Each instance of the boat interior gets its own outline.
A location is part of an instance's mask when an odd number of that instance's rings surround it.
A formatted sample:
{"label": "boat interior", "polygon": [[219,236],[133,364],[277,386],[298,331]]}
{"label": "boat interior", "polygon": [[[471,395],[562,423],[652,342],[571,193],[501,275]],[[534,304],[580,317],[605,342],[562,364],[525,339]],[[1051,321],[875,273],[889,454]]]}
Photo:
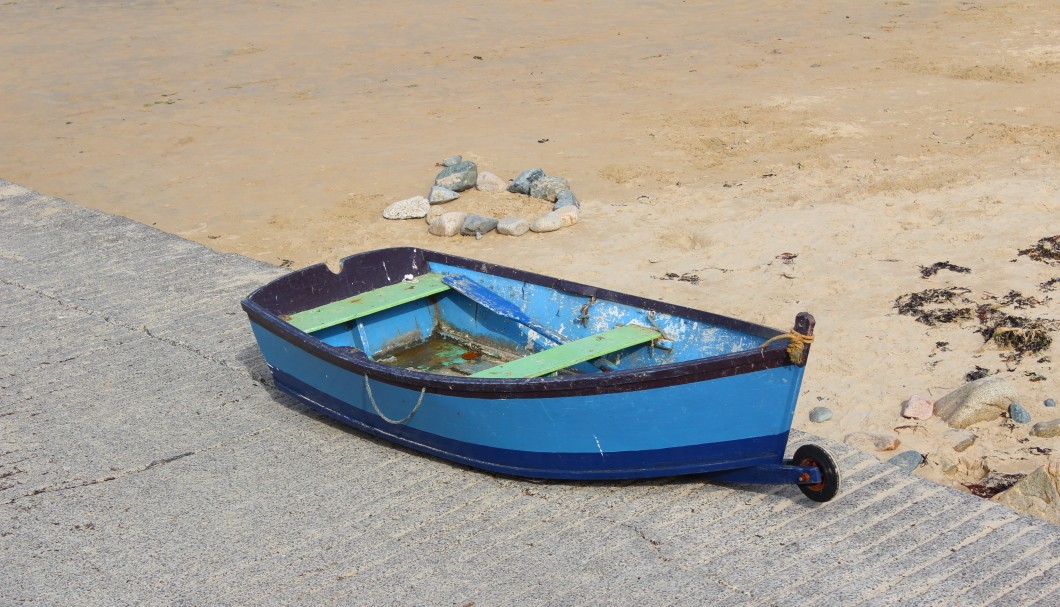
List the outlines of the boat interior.
{"label": "boat interior", "polygon": [[283,317],[288,323],[334,347],[356,347],[378,362],[427,373],[485,378],[525,378],[616,371],[668,364],[737,352],[758,346],[762,338],[718,326],[611,301],[600,300],[531,283],[433,263],[429,272],[392,284]]}

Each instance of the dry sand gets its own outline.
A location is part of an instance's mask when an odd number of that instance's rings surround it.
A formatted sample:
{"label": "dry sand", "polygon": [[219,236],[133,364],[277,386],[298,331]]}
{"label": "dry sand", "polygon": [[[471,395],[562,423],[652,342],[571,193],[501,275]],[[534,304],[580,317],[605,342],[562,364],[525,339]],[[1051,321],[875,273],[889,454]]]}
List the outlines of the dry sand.
{"label": "dry sand", "polygon": [[[1012,379],[1035,422],[1060,417],[1043,399],[1060,397],[1058,345],[1013,364],[977,333],[975,319],[932,328],[895,313],[895,298],[922,289],[961,285],[976,304],[1017,290],[1044,303],[1016,314],[1060,320],[1059,292],[1042,288],[1060,269],[1017,253],[1060,231],[1060,11],[1052,0],[1021,2],[821,2],[623,2],[599,2],[99,2],[4,2],[0,7],[0,176],[22,185],[159,227],[220,250],[296,267],[382,246],[411,245],[451,252],[711,310],[785,329],[800,310],[813,312],[819,329],[794,426],[841,440],[855,430],[890,432],[929,458],[916,473],[953,486],[976,482],[987,470],[1028,473],[1060,449],[1060,439],[1028,438],[1028,428],[1001,419],[972,427],[981,439],[962,454],[939,444],[944,422],[903,420],[898,407],[913,392],[936,398],[961,385],[977,365]],[[444,239],[428,235],[423,221],[391,222],[379,214],[390,201],[426,193],[441,157],[459,153],[505,178],[533,165],[567,178],[583,203],[582,221],[557,233]],[[969,275],[945,271],[924,280],[918,268],[941,261],[969,267]],[[496,199],[477,193],[453,204],[455,208],[482,209]],[[832,421],[811,425],[806,413],[823,404],[836,412]],[[668,273],[697,275],[698,283],[659,279]],[[525,201],[527,218],[543,209]]]}

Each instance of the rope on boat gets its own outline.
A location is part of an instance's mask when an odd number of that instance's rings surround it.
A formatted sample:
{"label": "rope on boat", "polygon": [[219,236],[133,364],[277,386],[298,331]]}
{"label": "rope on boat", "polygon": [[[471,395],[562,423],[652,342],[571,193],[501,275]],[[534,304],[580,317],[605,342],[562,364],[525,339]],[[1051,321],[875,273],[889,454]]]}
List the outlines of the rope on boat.
{"label": "rope on boat", "polygon": [[391,424],[398,425],[407,423],[417,411],[423,402],[426,390],[426,386],[424,386],[414,407],[407,416],[399,420],[392,419],[386,416],[380,409],[374,398],[367,375],[364,375],[366,390],[369,400],[375,411],[383,420]]}
{"label": "rope on boat", "polygon": [[772,343],[784,339],[790,340],[786,350],[790,361],[794,364],[799,364],[803,361],[805,346],[812,343],[814,336],[802,334],[792,329],[790,332],[772,337],[758,347],[763,348]]}

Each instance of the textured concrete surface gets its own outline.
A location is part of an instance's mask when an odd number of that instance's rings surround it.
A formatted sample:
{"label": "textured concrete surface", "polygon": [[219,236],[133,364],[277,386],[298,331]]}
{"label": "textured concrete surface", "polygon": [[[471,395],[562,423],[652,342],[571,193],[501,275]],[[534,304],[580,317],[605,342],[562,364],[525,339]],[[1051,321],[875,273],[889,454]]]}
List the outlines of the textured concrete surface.
{"label": "textured concrete surface", "polygon": [[[220,254],[146,226],[83,208],[0,180],[0,600],[0,604],[591,605],[1058,605],[1060,593],[1060,528],[1020,516],[1002,506],[929,483],[839,444],[823,443],[841,460],[845,491],[828,505],[810,503],[795,487],[729,486],[693,478],[619,483],[532,483],[484,474],[383,444],[314,414],[271,388],[238,300],[283,270],[241,257]],[[813,439],[797,433],[790,448]]]}

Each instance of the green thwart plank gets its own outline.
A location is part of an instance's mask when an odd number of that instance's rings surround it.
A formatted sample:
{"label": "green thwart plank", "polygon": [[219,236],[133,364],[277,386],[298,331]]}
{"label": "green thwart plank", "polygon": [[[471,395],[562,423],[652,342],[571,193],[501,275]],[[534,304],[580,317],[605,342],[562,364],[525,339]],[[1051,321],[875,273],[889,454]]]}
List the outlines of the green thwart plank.
{"label": "green thwart plank", "polygon": [[625,325],[597,334],[532,354],[522,358],[475,373],[470,377],[481,378],[523,378],[538,377],[633,346],[649,342],[662,336],[659,332],[651,328],[634,325]]}
{"label": "green thwart plank", "polygon": [[287,321],[298,329],[309,333],[366,316],[403,304],[446,291],[450,288],[442,282],[440,274],[430,273],[418,276],[416,282],[403,282],[386,286],[345,299],[291,315]]}

